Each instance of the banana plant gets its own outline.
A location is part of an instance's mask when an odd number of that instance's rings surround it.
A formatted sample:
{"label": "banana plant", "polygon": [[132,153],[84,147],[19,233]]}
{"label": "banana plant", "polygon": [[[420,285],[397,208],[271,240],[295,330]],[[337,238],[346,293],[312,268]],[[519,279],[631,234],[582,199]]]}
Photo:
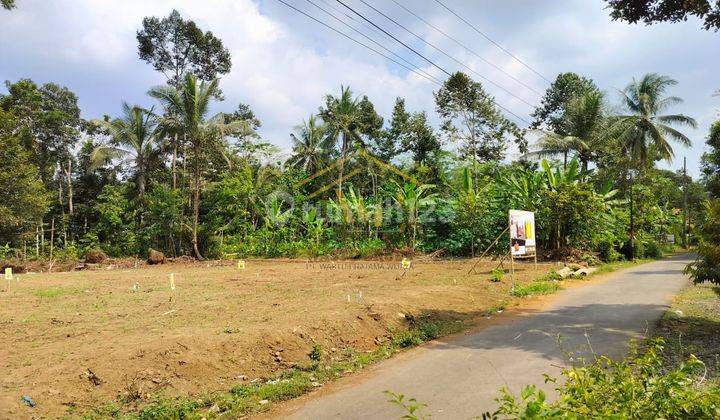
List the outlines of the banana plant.
{"label": "banana plant", "polygon": [[265,206],[265,214],[264,218],[266,225],[270,226],[279,227],[285,224],[289,220],[292,215],[292,208],[283,209],[283,205],[284,201],[282,199],[281,194],[273,193],[265,200],[263,202]]}
{"label": "banana plant", "polygon": [[406,229],[410,232],[409,245],[414,249],[416,245],[416,238],[418,218],[419,211],[424,208],[435,203],[437,199],[437,194],[428,192],[435,186],[431,184],[418,185],[411,183],[406,183],[401,186],[395,182],[396,190],[393,199],[398,206],[402,209],[405,220]]}
{"label": "banana plant", "polygon": [[498,184],[501,196],[514,205],[529,210],[537,209],[540,204],[540,197],[539,192],[547,187],[545,180],[545,174],[542,172],[527,170],[520,170],[506,175],[500,178]]}
{"label": "banana plant", "polygon": [[556,191],[565,185],[576,184],[582,180],[583,175],[577,158],[573,158],[564,169],[557,167],[553,168],[547,160],[543,159],[541,162],[541,166],[545,174],[549,189]]}
{"label": "banana plant", "polygon": [[316,246],[320,244],[320,239],[323,235],[325,231],[325,222],[323,218],[318,217],[317,209],[316,207],[312,207],[303,213],[302,222],[306,229],[308,236],[314,239]]}

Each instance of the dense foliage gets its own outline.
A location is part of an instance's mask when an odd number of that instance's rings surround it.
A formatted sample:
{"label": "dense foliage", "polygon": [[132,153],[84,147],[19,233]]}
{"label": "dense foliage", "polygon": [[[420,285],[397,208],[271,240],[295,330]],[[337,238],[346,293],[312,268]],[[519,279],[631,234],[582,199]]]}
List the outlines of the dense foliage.
{"label": "dense foliage", "polygon": [[720,200],[715,199],[705,203],[706,209],[705,220],[701,225],[699,230],[700,242],[698,248],[698,256],[696,261],[687,267],[686,272],[688,272],[695,283],[710,282],[720,285]]}
{"label": "dense foliage", "polygon": [[[647,348],[641,352],[635,351],[625,359],[617,361],[602,356],[588,365],[566,369],[562,372],[563,380],[557,388],[559,397],[553,401],[549,400],[544,392],[533,386],[526,387],[518,398],[505,390],[499,401],[501,405],[496,413],[483,415],[483,418],[514,418],[523,419],[546,418],[581,419],[592,418],[619,418],[712,419],[720,417],[720,389],[716,385],[702,386],[704,366],[694,355],[676,368],[669,369],[664,365],[662,354],[664,342],[659,338],[648,343]],[[556,383],[557,379],[548,378],[546,380]]]}
{"label": "dense foliage", "polygon": [[703,29],[717,31],[720,27],[720,2],[711,0],[686,0],[682,1],[672,0],[607,0],[613,19],[618,19],[633,23],[641,21],[647,24],[662,22],[672,22],[685,21],[691,16],[704,19]]}
{"label": "dense foliage", "polygon": [[[225,104],[219,77],[230,70],[230,55],[217,37],[174,12],[164,18],[146,17],[137,36],[139,57],[166,76],[167,85],[150,88],[146,105],[124,104],[121,116],[83,121],[75,94],[53,83],[39,84],[27,79],[7,83],[7,92],[0,95],[0,142],[5,165],[0,167],[1,215],[0,242],[23,258],[45,258],[55,249],[72,258],[96,247],[113,256],[145,256],[152,247],[171,256],[218,257],[224,256],[311,257],[321,256],[370,257],[389,252],[440,252],[449,255],[476,255],[494,244],[494,253],[505,249],[505,241],[494,241],[506,228],[509,208],[535,211],[540,253],[558,256],[576,249],[609,260],[635,256],[654,256],[703,217],[704,187],[685,176],[655,168],[656,161],[673,158],[673,145],[690,143],[678,129],[683,125],[695,126],[691,117],[665,111],[682,101],[666,93],[675,81],[653,73],[632,81],[621,93],[619,106],[591,80],[573,73],[561,73],[548,88],[528,130],[518,127],[479,82],[460,72],[451,75],[435,93],[435,108],[441,127],[433,127],[428,111],[408,109],[400,97],[386,120],[378,113],[370,97],[355,95],[348,86],[318,99],[319,109],[291,132],[292,151],[288,158],[258,134],[261,121],[247,104]],[[706,183],[713,186],[717,162],[710,151],[705,160]],[[516,147],[522,155],[512,162],[507,152]],[[688,208],[685,224],[681,209]]]}

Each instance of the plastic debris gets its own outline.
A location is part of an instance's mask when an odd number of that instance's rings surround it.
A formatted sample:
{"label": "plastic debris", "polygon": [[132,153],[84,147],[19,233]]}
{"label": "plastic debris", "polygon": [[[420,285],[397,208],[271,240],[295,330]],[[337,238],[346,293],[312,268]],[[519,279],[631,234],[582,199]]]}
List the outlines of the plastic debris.
{"label": "plastic debris", "polygon": [[33,399],[30,396],[24,395],[21,398],[22,402],[26,405],[30,407],[35,407],[36,405],[36,404]]}

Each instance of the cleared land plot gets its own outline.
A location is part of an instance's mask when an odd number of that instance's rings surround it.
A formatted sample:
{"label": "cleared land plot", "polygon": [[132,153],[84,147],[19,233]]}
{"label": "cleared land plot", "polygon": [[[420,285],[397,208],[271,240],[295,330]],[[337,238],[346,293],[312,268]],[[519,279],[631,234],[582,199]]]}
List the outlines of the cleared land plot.
{"label": "cleared land plot", "polygon": [[[81,412],[111,401],[132,409],[159,394],[191,396],[214,391],[226,391],[233,385],[259,378],[267,378],[298,363],[306,363],[314,343],[319,343],[330,358],[348,348],[364,351],[375,349],[397,331],[408,326],[408,319],[469,319],[523,300],[510,294],[511,282],[508,274],[499,282],[491,282],[489,272],[496,264],[479,267],[480,274],[467,275],[470,261],[417,261],[405,274],[398,261],[346,261],[335,264],[324,262],[250,260],[244,270],[227,263],[171,265],[134,269],[20,275],[20,281],[2,282],[0,296],[0,371],[0,418],[36,415],[56,416]],[[521,286],[557,267],[553,264],[540,264],[535,271],[531,263],[519,265],[515,280]],[[31,409],[21,402],[23,394],[32,397],[38,406]],[[171,290],[169,276],[174,273],[175,291]]]}

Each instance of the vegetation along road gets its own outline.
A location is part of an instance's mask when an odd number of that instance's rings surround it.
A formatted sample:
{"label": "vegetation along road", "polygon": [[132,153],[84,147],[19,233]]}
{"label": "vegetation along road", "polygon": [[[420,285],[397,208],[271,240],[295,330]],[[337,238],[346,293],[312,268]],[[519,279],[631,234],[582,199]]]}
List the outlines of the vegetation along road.
{"label": "vegetation along road", "polygon": [[689,283],[682,270],[691,259],[685,255],[641,265],[612,274],[596,283],[564,291],[542,311],[528,312],[509,321],[460,338],[432,345],[401,358],[387,361],[360,383],[339,383],[337,391],[297,406],[288,407],[294,418],[399,418],[403,413],[401,408],[388,402],[387,390],[406,395],[428,405],[426,412],[436,418],[470,418],[495,409],[499,389],[504,386],[516,394],[525,384],[534,383],[552,391],[553,384],[543,385],[543,372],[556,376],[560,367],[597,353],[615,357],[622,355],[631,339],[641,337],[656,323],[671,302],[673,295]]}

